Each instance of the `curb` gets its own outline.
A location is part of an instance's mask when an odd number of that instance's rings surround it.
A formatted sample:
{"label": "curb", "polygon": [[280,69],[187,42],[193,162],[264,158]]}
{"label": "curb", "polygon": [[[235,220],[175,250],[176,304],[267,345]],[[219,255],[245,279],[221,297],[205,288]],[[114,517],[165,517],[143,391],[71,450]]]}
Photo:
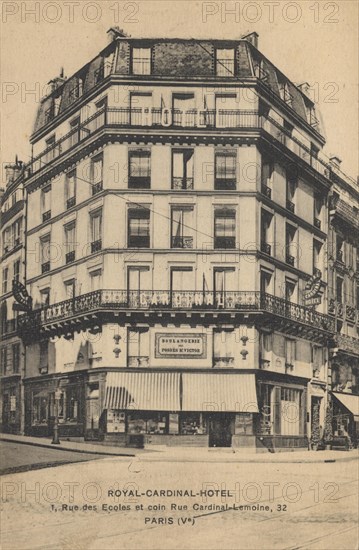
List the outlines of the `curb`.
{"label": "curb", "polygon": [[29,441],[23,441],[15,439],[12,439],[0,436],[0,441],[3,441],[12,443],[16,443],[25,445],[29,445],[44,448],[55,449],[64,451],[69,452],[76,452],[82,454],[89,454],[109,456],[128,457],[132,458],[136,456],[135,454],[113,453],[115,452],[103,451],[100,447],[99,451],[80,449],[76,449],[67,447],[63,447],[60,445],[55,445],[37,442]]}

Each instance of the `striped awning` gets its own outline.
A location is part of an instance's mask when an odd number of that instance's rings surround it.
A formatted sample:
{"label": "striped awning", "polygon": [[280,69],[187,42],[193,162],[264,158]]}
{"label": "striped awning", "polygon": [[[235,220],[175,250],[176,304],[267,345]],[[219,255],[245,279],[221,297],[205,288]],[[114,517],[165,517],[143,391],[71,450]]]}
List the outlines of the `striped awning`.
{"label": "striped awning", "polygon": [[180,411],[180,373],[176,372],[109,372],[107,375],[105,408],[109,409],[132,410]]}
{"label": "striped awning", "polygon": [[183,373],[182,377],[183,389],[182,411],[207,411],[230,412],[240,412],[257,413],[258,409],[255,380],[255,376],[251,374],[239,373],[235,374],[213,373]]}
{"label": "striped awning", "polygon": [[351,394],[332,392],[332,393],[337,400],[352,414],[353,414],[354,418],[355,421],[359,421],[359,396]]}

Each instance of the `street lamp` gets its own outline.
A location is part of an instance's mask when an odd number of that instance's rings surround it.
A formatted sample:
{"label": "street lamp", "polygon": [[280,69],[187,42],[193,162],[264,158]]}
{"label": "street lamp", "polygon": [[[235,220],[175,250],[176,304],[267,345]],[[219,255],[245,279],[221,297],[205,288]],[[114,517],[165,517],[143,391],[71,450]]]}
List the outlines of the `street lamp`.
{"label": "street lamp", "polygon": [[51,444],[60,444],[60,442],[58,434],[59,422],[58,423],[59,417],[59,403],[62,395],[62,391],[58,388],[55,392],[55,415],[53,433],[53,438]]}

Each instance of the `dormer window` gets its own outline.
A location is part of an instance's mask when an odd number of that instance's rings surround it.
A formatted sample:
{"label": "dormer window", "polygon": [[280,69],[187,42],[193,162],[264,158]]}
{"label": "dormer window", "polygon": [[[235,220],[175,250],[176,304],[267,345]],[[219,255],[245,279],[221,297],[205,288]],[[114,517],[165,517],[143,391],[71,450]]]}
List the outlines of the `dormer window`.
{"label": "dormer window", "polygon": [[234,48],[228,49],[221,48],[216,50],[216,76],[224,76],[226,77],[231,76],[235,76],[235,52]]}
{"label": "dormer window", "polygon": [[147,75],[151,74],[151,48],[133,48],[132,53],[132,74],[143,75]]}

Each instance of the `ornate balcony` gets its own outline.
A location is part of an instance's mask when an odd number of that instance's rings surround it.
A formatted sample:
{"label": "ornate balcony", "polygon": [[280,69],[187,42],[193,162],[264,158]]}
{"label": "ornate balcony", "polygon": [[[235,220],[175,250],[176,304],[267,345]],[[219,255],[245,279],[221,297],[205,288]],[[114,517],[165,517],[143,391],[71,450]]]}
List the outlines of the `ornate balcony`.
{"label": "ornate balcony", "polygon": [[262,241],[261,244],[261,251],[266,254],[269,255],[271,255],[271,245],[267,243]]}
{"label": "ornate balcony", "polygon": [[102,181],[92,185],[92,195],[96,195],[97,193],[101,192],[103,188],[103,184]]}
{"label": "ornate balcony", "polygon": [[315,217],[314,220],[314,225],[317,229],[321,229],[321,220]]}
{"label": "ornate balcony", "polygon": [[286,206],[287,210],[288,210],[293,213],[295,212],[295,205],[292,201],[288,200],[286,202]]}
{"label": "ornate balcony", "polygon": [[192,190],[194,187],[194,178],[192,177],[173,177],[172,180],[172,189],[175,190]]}
{"label": "ornate balcony", "polygon": [[359,358],[359,338],[356,338],[341,334],[336,334],[334,338],[334,342],[336,347],[340,348],[339,349],[349,353],[357,355]]}
{"label": "ornate balcony", "polygon": [[68,198],[66,202],[66,208],[69,209],[73,207],[74,205],[75,207],[76,201],[76,197],[74,196],[69,198]]}
{"label": "ornate balcony", "polygon": [[111,315],[112,312],[137,315],[142,311],[152,312],[161,315],[175,311],[192,315],[211,314],[256,314],[270,314],[271,322],[276,318],[285,325],[290,321],[295,325],[300,324],[321,332],[334,333],[335,327],[335,322],[333,318],[317,312],[313,309],[264,293],[253,291],[228,291],[224,292],[206,291],[189,291],[143,290],[134,291],[126,290],[100,290],[81,295],[65,301],[43,307],[28,314],[19,316],[18,320],[20,330],[27,332],[50,332],[65,331],[78,326],[84,326],[99,314]]}
{"label": "ornate balcony", "polygon": [[99,252],[102,248],[102,240],[101,239],[91,242],[91,253]]}
{"label": "ornate balcony", "polygon": [[42,221],[45,222],[51,219],[51,211],[49,210],[45,212],[42,215]]}
{"label": "ornate balcony", "polygon": [[230,357],[226,356],[227,357],[214,357],[213,360],[213,367],[216,368],[230,368],[234,367],[234,357]]}
{"label": "ornate balcony", "polygon": [[75,251],[71,251],[67,253],[66,254],[65,258],[66,264],[71,263],[75,261]]}
{"label": "ornate balcony", "polygon": [[271,195],[272,191],[270,187],[263,183],[262,182],[261,188],[261,192],[266,196],[269,198],[271,198]]}
{"label": "ornate balcony", "polygon": [[192,249],[193,247],[193,237],[191,236],[176,236],[172,237],[172,243],[171,241],[172,248],[187,249]]}
{"label": "ornate balcony", "polygon": [[41,272],[44,273],[49,272],[50,270],[50,261],[48,261],[41,264]]}
{"label": "ornate balcony", "polygon": [[134,368],[138,367],[142,367],[142,368],[151,366],[150,365],[149,360],[149,356],[128,356],[128,367],[134,367]]}
{"label": "ornate balcony", "polygon": [[295,257],[289,254],[286,254],[286,263],[294,267],[295,263]]}

